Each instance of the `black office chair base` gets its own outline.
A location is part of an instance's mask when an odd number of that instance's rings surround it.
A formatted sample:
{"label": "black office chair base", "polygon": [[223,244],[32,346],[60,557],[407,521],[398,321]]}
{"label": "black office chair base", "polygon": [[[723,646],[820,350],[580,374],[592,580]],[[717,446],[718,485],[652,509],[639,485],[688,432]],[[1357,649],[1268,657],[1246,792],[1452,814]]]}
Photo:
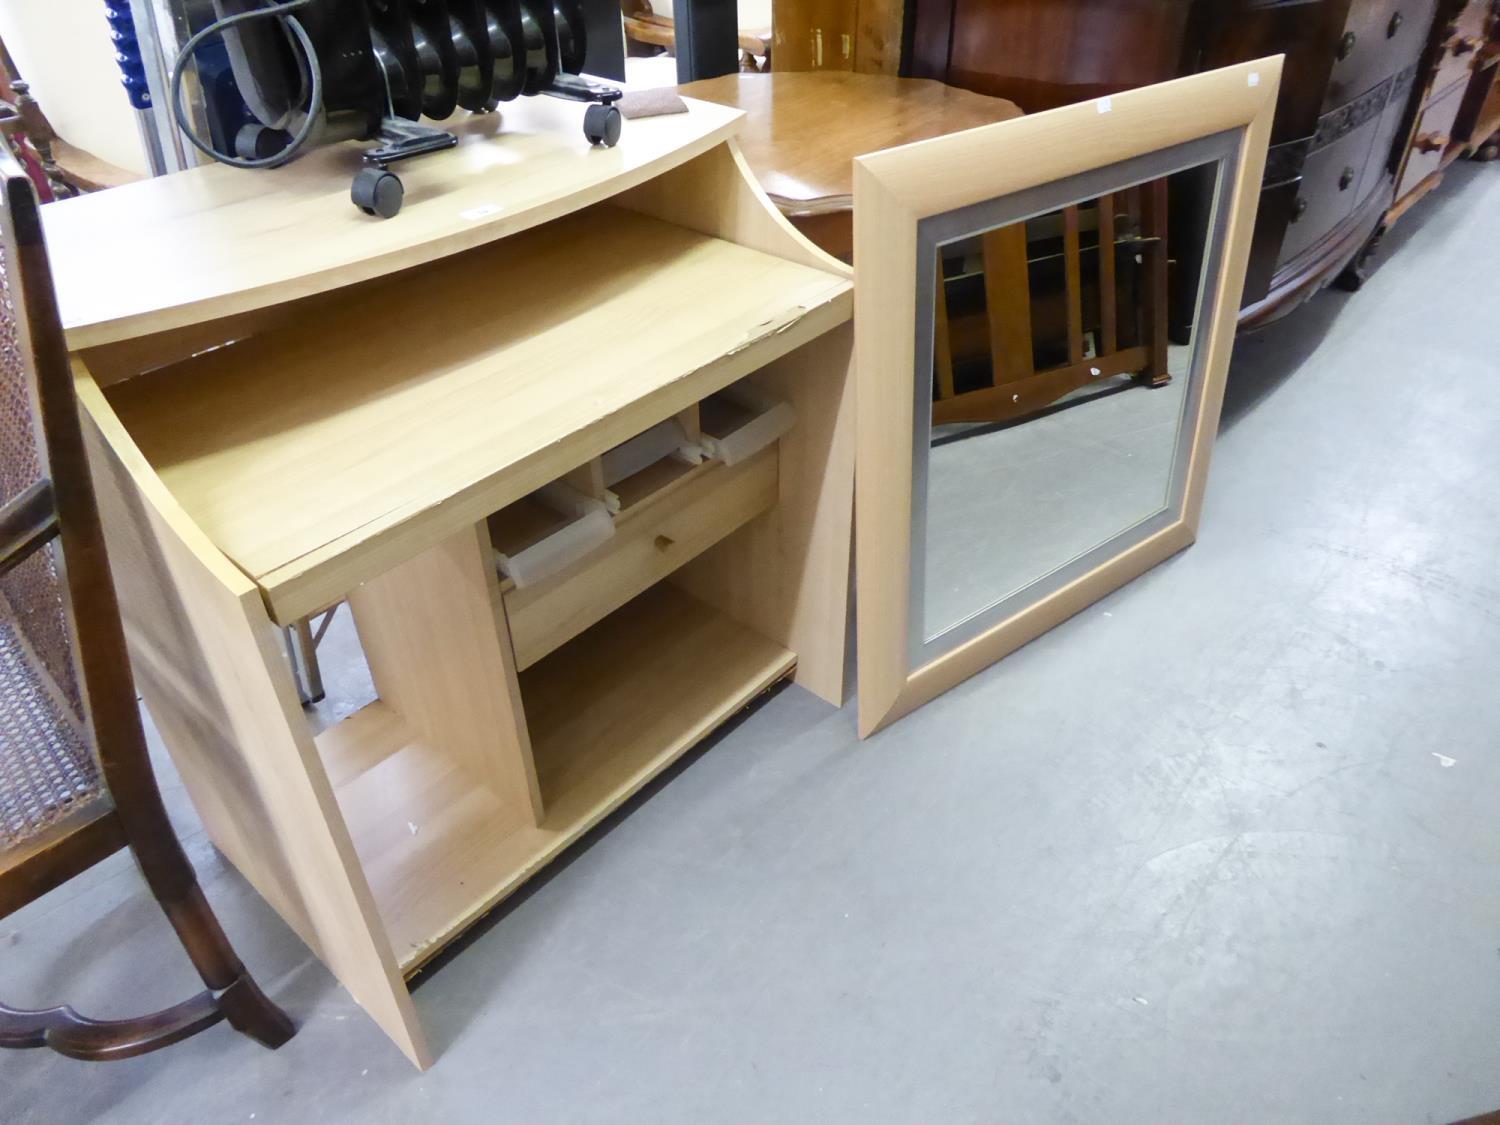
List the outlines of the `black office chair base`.
{"label": "black office chair base", "polygon": [[[365,154],[366,167],[355,176],[351,186],[351,202],[367,215],[388,220],[398,214],[404,201],[404,185],[397,174],[389,170],[391,164],[428,153],[454,147],[459,139],[446,131],[395,117],[387,117],[382,122],[378,136],[382,143]],[[617,144],[622,132],[623,117],[615,103],[624,95],[620,89],[599,84],[568,74],[558,74],[542,93],[565,100],[589,102],[583,121],[583,133],[591,146],[611,148]]]}

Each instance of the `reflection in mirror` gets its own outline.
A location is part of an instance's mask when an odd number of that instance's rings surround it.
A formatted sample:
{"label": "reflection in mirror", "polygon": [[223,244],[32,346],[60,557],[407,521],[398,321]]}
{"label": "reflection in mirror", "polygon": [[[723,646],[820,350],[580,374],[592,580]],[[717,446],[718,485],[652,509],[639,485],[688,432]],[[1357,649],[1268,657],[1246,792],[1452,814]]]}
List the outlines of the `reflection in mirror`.
{"label": "reflection in mirror", "polygon": [[997,607],[1021,608],[1067,577],[1067,568],[1106,546],[1116,552],[1178,506],[1185,479],[1194,381],[1203,377],[1194,356],[1194,328],[1220,164],[1213,162],[994,226],[981,223],[935,242],[935,252],[919,269],[932,269],[930,428],[927,433],[926,498],[913,528],[924,533],[913,570],[913,606],[922,631],[912,665],[921,665],[921,646],[943,637],[945,650],[962,641],[965,623],[992,625]]}

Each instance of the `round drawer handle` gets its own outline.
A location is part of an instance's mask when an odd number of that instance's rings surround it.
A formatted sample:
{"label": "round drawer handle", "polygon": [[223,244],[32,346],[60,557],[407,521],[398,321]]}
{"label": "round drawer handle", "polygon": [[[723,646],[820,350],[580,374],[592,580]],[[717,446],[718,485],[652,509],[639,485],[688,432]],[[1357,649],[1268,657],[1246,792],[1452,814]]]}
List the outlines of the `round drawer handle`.
{"label": "round drawer handle", "polygon": [[1422,134],[1417,137],[1413,146],[1419,151],[1425,154],[1443,150],[1447,147],[1450,138],[1442,134]]}
{"label": "round drawer handle", "polygon": [[1404,22],[1404,16],[1400,11],[1396,11],[1392,16],[1387,29],[1387,38],[1394,38],[1398,33]]}
{"label": "round drawer handle", "polygon": [[1291,221],[1294,223],[1301,219],[1307,210],[1309,205],[1307,199],[1299,196],[1294,203],[1292,217]]}
{"label": "round drawer handle", "polygon": [[1352,31],[1348,31],[1344,35],[1341,40],[1337,56],[1340,61],[1347,59],[1352,53],[1357,43],[1357,37],[1356,33]]}
{"label": "round drawer handle", "polygon": [[1338,182],[1340,191],[1347,190],[1353,182],[1356,174],[1354,167],[1346,167],[1343,171]]}

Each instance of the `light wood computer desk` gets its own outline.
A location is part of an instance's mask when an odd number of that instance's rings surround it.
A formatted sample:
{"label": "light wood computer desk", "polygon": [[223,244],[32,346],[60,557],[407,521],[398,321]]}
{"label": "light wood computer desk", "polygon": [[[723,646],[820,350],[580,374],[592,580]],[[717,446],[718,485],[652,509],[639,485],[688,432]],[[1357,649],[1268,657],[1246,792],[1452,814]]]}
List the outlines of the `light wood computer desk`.
{"label": "light wood computer desk", "polygon": [[[851,284],[847,269],[798,236],[754,184],[734,144],[740,112],[696,101],[686,114],[630,121],[617,149],[588,149],[571,106],[538,98],[468,122],[459,148],[403,165],[407,205],[394,221],[369,220],[347,200],[357,147],[324,148],[269,174],[209,167],[47,207],[48,236],[138,685],[214,841],[418,1066],[431,1060],[405,978],[651,777],[774,681],[789,676],[835,705],[841,700],[852,493]],[[277,628],[344,597],[349,601],[380,699],[314,737],[301,710]],[[700,464],[669,455],[619,475],[619,445],[668,421]],[[579,503],[579,521],[559,531],[555,481]],[[767,444],[765,419],[786,416],[789,403],[796,424]],[[532,568],[535,540],[574,547]],[[582,522],[612,533],[577,550]],[[497,550],[524,582],[497,572]]]}

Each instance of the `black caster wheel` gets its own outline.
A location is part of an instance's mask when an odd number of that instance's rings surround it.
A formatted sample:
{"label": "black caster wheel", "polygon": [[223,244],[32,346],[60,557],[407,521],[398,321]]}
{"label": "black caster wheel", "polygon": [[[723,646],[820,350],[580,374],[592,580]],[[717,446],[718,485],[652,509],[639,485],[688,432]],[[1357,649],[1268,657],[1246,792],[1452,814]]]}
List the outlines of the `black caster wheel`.
{"label": "black caster wheel", "polygon": [[257,124],[248,124],[241,127],[234,138],[235,155],[242,159],[253,160],[266,160],[276,155],[284,150],[291,138],[286,132]]}
{"label": "black caster wheel", "polygon": [[1357,264],[1349,264],[1336,278],[1334,283],[1336,288],[1344,292],[1354,293],[1360,291],[1368,278],[1368,271]]}
{"label": "black caster wheel", "polygon": [[1353,293],[1361,289],[1373,272],[1374,261],[1387,228],[1382,223],[1370,237],[1355,257],[1336,278],[1334,284],[1341,291]]}
{"label": "black caster wheel", "polygon": [[613,147],[617,144],[622,129],[622,115],[615,105],[591,104],[586,110],[583,127],[585,135],[591,144]]}
{"label": "black caster wheel", "polygon": [[393,217],[400,211],[404,197],[404,188],[399,178],[392,172],[374,167],[361,170],[354,178],[351,189],[351,199],[355,206],[368,215],[389,218]]}

